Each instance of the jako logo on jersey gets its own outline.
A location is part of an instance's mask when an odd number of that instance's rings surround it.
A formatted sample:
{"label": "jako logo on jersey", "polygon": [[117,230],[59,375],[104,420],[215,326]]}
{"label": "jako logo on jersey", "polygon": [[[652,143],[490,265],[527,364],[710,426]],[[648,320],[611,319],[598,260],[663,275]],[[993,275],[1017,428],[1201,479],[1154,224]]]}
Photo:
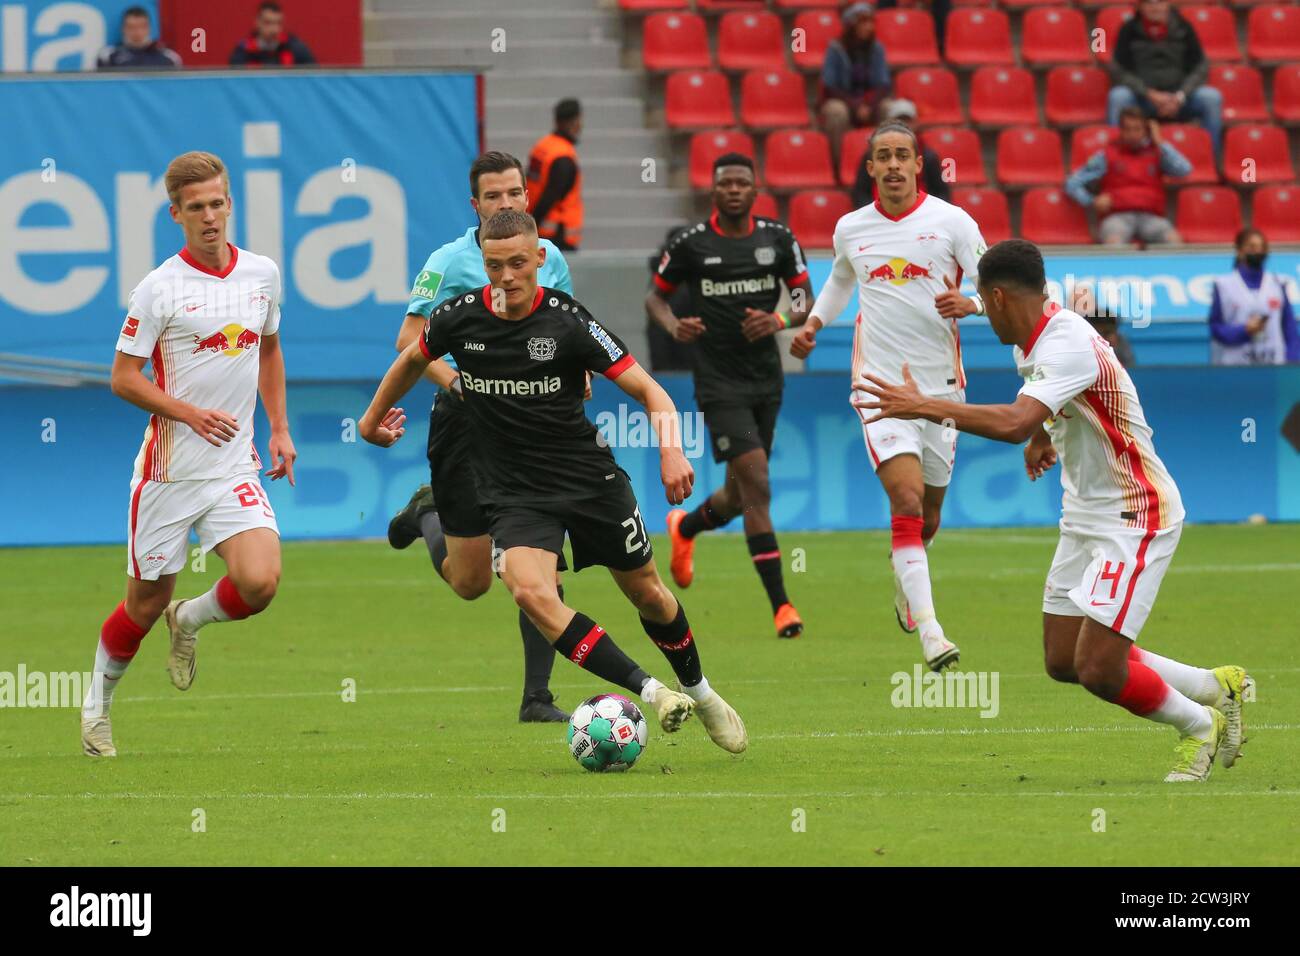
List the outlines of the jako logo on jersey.
{"label": "jako logo on jersey", "polygon": [[757,293],[775,290],[777,284],[775,276],[769,273],[761,278],[744,279],[722,282],[715,282],[707,278],[701,279],[701,294],[708,296],[728,296]]}
{"label": "jako logo on jersey", "polygon": [[462,347],[468,351],[474,351],[481,352],[485,351],[485,346],[483,343],[465,342]]}
{"label": "jako logo on jersey", "polygon": [[722,263],[722,257],[718,256],[712,256],[710,257],[706,257],[703,261],[703,265],[717,265]]}
{"label": "jako logo on jersey", "polygon": [[548,395],[561,391],[561,380],[559,375],[540,380],[487,379],[478,377],[462,369],[460,373],[462,390],[488,395],[506,395],[526,397],[536,395]]}
{"label": "jako logo on jersey", "polygon": [[[623,356],[623,351],[600,325],[593,320],[588,320],[589,332],[605,350],[612,361],[616,361]],[[709,280],[703,280],[707,284]]]}
{"label": "jako logo on jersey", "polygon": [[261,339],[259,334],[236,324],[231,324],[205,337],[194,334],[195,346],[191,354],[208,351],[231,357],[237,356],[257,345]]}
{"label": "jako logo on jersey", "polygon": [[920,266],[901,258],[895,258],[868,272],[866,278],[868,282],[875,281],[887,281],[899,286],[908,281],[923,278],[933,278],[929,267]]}
{"label": "jako logo on jersey", "polygon": [[537,361],[549,361],[555,357],[557,348],[555,339],[548,337],[533,337],[528,340],[527,347],[530,359]]}

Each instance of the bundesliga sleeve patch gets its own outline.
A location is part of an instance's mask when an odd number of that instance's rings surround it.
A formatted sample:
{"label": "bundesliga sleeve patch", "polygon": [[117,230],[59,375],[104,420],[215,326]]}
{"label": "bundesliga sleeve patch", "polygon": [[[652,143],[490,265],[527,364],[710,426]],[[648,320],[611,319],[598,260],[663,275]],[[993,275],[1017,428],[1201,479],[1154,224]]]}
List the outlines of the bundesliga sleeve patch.
{"label": "bundesliga sleeve patch", "polygon": [[135,338],[138,330],[139,322],[138,318],[132,317],[128,317],[122,330],[121,335],[128,338]]}
{"label": "bundesliga sleeve patch", "polygon": [[411,291],[412,297],[426,298],[431,300],[435,299],[443,281],[444,275],[435,271],[424,270],[417,277]]}

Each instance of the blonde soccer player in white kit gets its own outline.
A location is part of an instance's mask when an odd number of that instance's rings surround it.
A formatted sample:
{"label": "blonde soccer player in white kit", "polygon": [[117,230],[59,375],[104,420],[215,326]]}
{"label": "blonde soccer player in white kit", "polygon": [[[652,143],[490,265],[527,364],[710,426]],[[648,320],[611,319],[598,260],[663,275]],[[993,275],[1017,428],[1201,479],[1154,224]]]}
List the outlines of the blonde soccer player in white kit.
{"label": "blonde soccer player in white kit", "polygon": [[[228,174],[218,156],[192,151],[173,159],[164,177],[172,218],[183,230],[185,247],[154,270],[133,290],[110,376],[114,394],[151,413],[130,485],[126,597],[102,625],[94,666],[95,679],[82,707],[82,750],[91,756],[116,756],[110,719],[113,692],[148,630],[164,614],[170,634],[169,675],[177,689],[188,689],[194,678],[196,633],[207,624],[245,618],[266,608],[276,593],[281,565],[276,518],[258,477],[261,462],[254,446],[253,417],[259,391],[271,426],[269,477],[293,479],[294,449],[287,423],[284,363],[279,340],[281,281],[273,260],[230,245],[226,237],[231,205]],[[176,575],[187,561],[190,530],[196,531],[203,551],[216,550],[228,571],[209,592],[190,600],[172,601]],[[152,382],[142,373],[146,362],[152,365]]]}
{"label": "blonde soccer player in white kit", "polygon": [[886,417],[952,422],[957,429],[993,439],[1025,445],[1025,465],[1031,481],[1061,461],[1063,494],[1059,544],[1047,576],[1043,604],[1045,666],[1056,681],[1082,684],[1090,693],[1148,719],[1173,726],[1180,734],[1175,767],[1165,778],[1168,783],[1208,779],[1216,754],[1224,767],[1234,764],[1245,740],[1242,704],[1253,682],[1241,666],[1194,667],[1139,649],[1135,642],[1153,606],[1181,534],[1184,512],[1177,486],[1157,455],[1134,385],[1107,342],[1082,316],[1047,301],[1044,263],[1038,248],[1026,240],[1008,240],[991,248],[980,261],[978,289],[1000,342],[1015,346],[1014,358],[1024,383],[1013,405],[970,405],[924,396],[905,366],[900,381],[871,376],[856,386],[859,406],[875,420]]}
{"label": "blonde soccer player in white kit", "polygon": [[[904,363],[908,363],[923,394],[962,402],[965,384],[956,319],[982,310],[979,302],[959,294],[963,274],[973,275],[985,245],[975,221],[963,210],[917,189],[922,160],[915,134],[900,123],[885,123],[874,132],[868,147],[868,171],[875,181],[878,200],[841,218],[834,231],[835,258],[830,277],[817,298],[807,323],[792,343],[792,354],[803,359],[814,348],[817,330],[835,320],[857,291],[859,311],[856,322],[852,366],[854,384],[870,373],[897,382]],[[892,537],[891,559],[895,580],[895,611],[900,628],[919,634],[923,658],[936,671],[956,665],[960,650],[947,638],[935,612],[926,549],[939,528],[944,497],[952,476],[957,431],[943,424],[886,419],[868,423],[863,419],[864,438],[871,464],[889,499]]]}

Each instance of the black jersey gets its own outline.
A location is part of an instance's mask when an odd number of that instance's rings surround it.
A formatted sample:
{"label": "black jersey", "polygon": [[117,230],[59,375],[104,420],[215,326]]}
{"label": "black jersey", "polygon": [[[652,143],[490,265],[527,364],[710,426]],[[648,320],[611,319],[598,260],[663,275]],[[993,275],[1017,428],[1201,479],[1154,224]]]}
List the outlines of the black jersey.
{"label": "black jersey", "polygon": [[689,283],[694,313],[704,321],[705,333],[692,344],[697,399],[702,402],[720,399],[760,397],[780,392],[783,382],[780,357],[774,336],[749,342],[742,331],[746,308],[774,312],[781,294],[780,281],[791,287],[807,275],[803,253],[793,233],[783,223],[763,217],[752,217],[749,234],[735,239],[720,234],[716,210],[711,218],[681,233],[665,250],[655,277],[656,286],[667,295],[684,282]]}
{"label": "black jersey", "polygon": [[450,352],[458,364],[465,410],[470,417],[473,466],[478,477],[479,499],[486,503],[581,499],[615,479],[618,470],[611,452],[598,438],[597,428],[585,415],[584,398],[587,370],[615,378],[635,362],[620,339],[597,322],[576,300],[561,291],[539,287],[531,314],[520,320],[509,320],[492,312],[490,285],[434,307],[421,343],[426,355],[433,359]]}

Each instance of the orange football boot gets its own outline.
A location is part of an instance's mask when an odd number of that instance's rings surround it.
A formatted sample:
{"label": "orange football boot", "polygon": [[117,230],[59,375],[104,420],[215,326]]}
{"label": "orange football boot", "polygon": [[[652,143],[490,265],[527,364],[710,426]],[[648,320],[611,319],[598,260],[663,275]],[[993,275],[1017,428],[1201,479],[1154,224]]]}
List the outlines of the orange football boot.
{"label": "orange football boot", "polygon": [[667,527],[671,544],[671,555],[670,570],[675,583],[681,588],[685,589],[691,585],[694,575],[693,559],[694,539],[684,537],[680,532],[680,525],[687,513],[681,509],[674,509],[667,515]]}
{"label": "orange football boot", "polygon": [[777,610],[775,616],[775,624],[778,638],[794,638],[799,636],[803,629],[803,622],[792,604],[787,602]]}

